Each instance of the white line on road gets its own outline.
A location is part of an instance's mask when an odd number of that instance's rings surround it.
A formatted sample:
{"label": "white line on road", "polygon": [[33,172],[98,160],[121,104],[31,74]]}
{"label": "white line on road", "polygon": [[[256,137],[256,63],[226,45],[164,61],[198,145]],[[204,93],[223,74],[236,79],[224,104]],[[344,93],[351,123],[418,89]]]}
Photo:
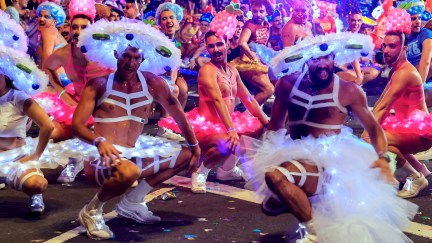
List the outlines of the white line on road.
{"label": "white line on road", "polygon": [[[81,234],[85,232],[85,229],[81,226],[79,226],[62,234],[45,242],[46,243],[55,243],[64,242],[71,239],[76,237]],[[169,187],[171,188],[162,188],[151,193],[147,195],[146,194],[145,200],[146,202],[150,202],[164,193],[170,191],[174,189],[174,187]],[[106,222],[116,217],[117,215],[116,211],[111,211],[103,216]]]}

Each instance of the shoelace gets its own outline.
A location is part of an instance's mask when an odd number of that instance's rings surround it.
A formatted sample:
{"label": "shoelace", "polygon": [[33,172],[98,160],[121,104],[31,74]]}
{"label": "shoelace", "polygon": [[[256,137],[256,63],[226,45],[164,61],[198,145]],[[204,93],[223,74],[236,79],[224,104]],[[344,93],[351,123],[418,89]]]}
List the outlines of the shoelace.
{"label": "shoelace", "polygon": [[65,176],[69,177],[73,177],[75,176],[73,170],[75,166],[71,164],[68,164],[64,170],[63,169],[62,175]]}
{"label": "shoelace", "polygon": [[38,195],[32,197],[32,202],[31,207],[41,207],[43,205],[43,201],[41,197]]}
{"label": "shoelace", "polygon": [[206,182],[206,180],[205,175],[204,175],[200,173],[199,172],[196,178],[197,182],[201,184]]}
{"label": "shoelace", "polygon": [[403,190],[410,192],[412,191],[413,178],[412,177],[408,177],[407,176],[406,181],[404,185]]}
{"label": "shoelace", "polygon": [[94,215],[91,215],[91,217],[95,222],[96,229],[101,230],[105,229],[107,227],[103,218],[102,214],[98,212]]}
{"label": "shoelace", "polygon": [[296,231],[296,233],[299,233],[301,237],[302,241],[304,237],[302,236],[306,236],[306,229],[305,225],[301,224],[299,224],[299,227]]}

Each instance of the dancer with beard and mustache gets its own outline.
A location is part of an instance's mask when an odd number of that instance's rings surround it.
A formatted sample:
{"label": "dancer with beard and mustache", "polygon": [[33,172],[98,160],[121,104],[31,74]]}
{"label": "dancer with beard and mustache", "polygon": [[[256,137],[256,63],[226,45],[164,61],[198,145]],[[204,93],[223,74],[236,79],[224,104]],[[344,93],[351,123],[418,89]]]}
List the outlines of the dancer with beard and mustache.
{"label": "dancer with beard and mustache", "polygon": [[60,33],[68,43],[71,41],[70,30],[70,22],[71,21],[67,20],[59,27],[58,28],[58,29]]}
{"label": "dancer with beard and mustache", "polygon": [[[219,180],[242,180],[243,176],[242,170],[236,166],[238,152],[237,148],[239,141],[239,136],[245,135],[258,138],[262,134],[263,126],[268,125],[268,119],[259,106],[256,100],[252,97],[242,81],[238,72],[233,65],[227,63],[227,47],[226,36],[219,36],[213,31],[209,31],[205,36],[206,48],[210,55],[211,60],[200,69],[198,77],[199,106],[186,114],[193,127],[201,148],[205,154],[203,162],[196,172],[192,173],[192,185],[191,189],[193,193],[206,193],[206,182],[208,174],[212,168],[219,166],[216,178]],[[234,111],[235,100],[238,96],[253,116],[246,112],[242,113]],[[159,122],[159,126],[164,126],[172,129],[175,131],[181,131],[172,118],[168,118]]]}
{"label": "dancer with beard and mustache", "polygon": [[[390,151],[396,154],[397,167],[409,175],[403,188],[398,194],[401,198],[411,198],[417,196],[421,190],[425,189],[429,184],[428,180],[424,177],[430,174],[426,166],[418,161],[412,154],[424,151],[432,147],[432,135],[429,128],[432,126],[431,117],[426,106],[422,79],[415,67],[407,60],[407,41],[405,33],[394,31],[386,32],[382,45],[385,63],[391,67],[388,84],[373,109],[374,116],[383,127],[388,141]],[[390,115],[390,109],[394,109],[395,115]],[[367,141],[368,139],[366,132],[363,136]]]}
{"label": "dancer with beard and mustache", "polygon": [[240,38],[239,43],[242,53],[242,55],[231,62],[239,72],[242,78],[246,84],[250,85],[255,92],[254,97],[260,105],[264,104],[268,98],[274,93],[274,87],[270,80],[268,75],[269,71],[267,66],[262,63],[257,55],[250,49],[249,44],[251,42],[259,44],[266,45],[270,36],[270,26],[266,19],[267,15],[273,14],[273,9],[268,0],[255,0],[251,2],[252,12],[252,19],[245,22]]}
{"label": "dancer with beard and mustache", "polygon": [[[79,36],[82,30],[86,28],[92,23],[95,16],[95,11],[94,4],[84,5],[78,0],[70,1],[70,8],[71,24],[70,29],[72,37],[70,43],[54,52],[45,62],[44,69],[49,75],[52,88],[48,91],[38,95],[35,98],[54,119],[55,128],[50,138],[57,142],[63,141],[72,138],[72,117],[84,87],[87,82],[91,79],[107,75],[112,71],[105,68],[101,68],[97,63],[88,61],[85,56],[77,45]],[[65,183],[74,182],[76,174],[83,169],[82,159],[78,158],[69,158],[70,162],[57,179],[61,183]],[[60,80],[60,75],[55,71],[62,67],[71,81],[71,83],[65,87]],[[90,118],[86,125],[90,126],[93,124],[93,118]],[[81,3],[81,7],[75,6]]]}
{"label": "dancer with beard and mustache", "polygon": [[[257,194],[265,197],[262,206],[263,213],[274,215],[289,211],[299,220],[302,239],[296,242],[344,242],[348,239],[359,239],[354,242],[401,242],[407,239],[402,230],[410,223],[408,218],[414,216],[417,210],[415,205],[396,196],[396,190],[391,183],[395,181],[390,170],[387,143],[383,130],[368,109],[365,94],[357,85],[340,79],[333,71],[333,65],[352,61],[360,57],[360,53],[371,53],[373,49],[372,39],[368,36],[350,33],[340,33],[316,37],[303,41],[295,46],[286,48],[270,62],[277,73],[287,68],[286,74],[277,84],[270,122],[263,141],[247,137],[241,138],[241,148],[247,161],[242,165],[251,179],[246,183],[246,188],[256,190]],[[351,129],[343,127],[348,112],[352,112],[370,135],[373,147],[353,135]],[[289,136],[285,128],[288,117]]]}

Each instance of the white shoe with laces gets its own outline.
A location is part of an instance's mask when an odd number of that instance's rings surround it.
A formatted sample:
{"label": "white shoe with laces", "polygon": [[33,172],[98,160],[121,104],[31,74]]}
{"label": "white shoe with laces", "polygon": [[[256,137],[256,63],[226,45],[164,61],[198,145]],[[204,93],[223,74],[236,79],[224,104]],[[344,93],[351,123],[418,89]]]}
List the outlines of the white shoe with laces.
{"label": "white shoe with laces", "polygon": [[106,225],[102,215],[102,210],[98,210],[94,209],[87,212],[86,207],[85,205],[82,210],[79,213],[79,217],[78,217],[81,224],[86,230],[87,236],[92,239],[95,240],[105,240],[112,239],[114,236],[113,232],[111,231],[107,225]]}
{"label": "white shoe with laces", "polygon": [[145,202],[140,203],[130,202],[127,198],[126,196],[123,196],[119,203],[116,206],[115,210],[120,216],[131,219],[139,223],[144,224],[151,224],[156,223],[161,221],[161,218],[157,216],[153,215],[153,214],[148,208]]}
{"label": "white shoe with laces", "polygon": [[68,165],[65,167],[57,179],[58,182],[61,183],[67,183],[74,182],[75,179],[77,174],[84,168],[83,160],[81,159],[70,158],[69,161]]}
{"label": "white shoe with laces", "polygon": [[221,181],[228,181],[235,180],[240,181],[238,180],[243,180],[245,177],[244,173],[239,167],[235,166],[234,168],[229,171],[226,171],[221,168],[223,167],[219,167],[217,170],[217,173],[216,178]]}
{"label": "white shoe with laces", "polygon": [[185,138],[169,129],[161,127],[160,126],[156,135],[157,136],[163,138],[165,138],[169,140],[178,141],[180,142],[185,141]]}
{"label": "white shoe with laces", "polygon": [[317,237],[315,234],[311,233],[311,229],[305,224],[303,223],[299,223],[299,227],[296,233],[300,233],[301,239],[296,240],[296,243],[315,243],[319,241],[317,241]]}
{"label": "white shoe with laces", "polygon": [[43,215],[41,214],[43,214],[45,210],[45,206],[43,201],[43,197],[42,194],[33,194],[31,198],[30,213],[35,214]]}
{"label": "white shoe with laces", "polygon": [[402,198],[412,198],[418,195],[420,191],[427,187],[429,184],[428,180],[425,177],[422,173],[420,173],[419,172],[420,176],[412,175],[406,178],[406,181],[404,185],[403,189],[398,192],[397,195]]}
{"label": "white shoe with laces", "polygon": [[191,182],[192,186],[191,187],[191,191],[194,193],[202,193],[200,194],[206,193],[206,181],[207,177],[203,174],[202,173],[194,172],[192,175]]}

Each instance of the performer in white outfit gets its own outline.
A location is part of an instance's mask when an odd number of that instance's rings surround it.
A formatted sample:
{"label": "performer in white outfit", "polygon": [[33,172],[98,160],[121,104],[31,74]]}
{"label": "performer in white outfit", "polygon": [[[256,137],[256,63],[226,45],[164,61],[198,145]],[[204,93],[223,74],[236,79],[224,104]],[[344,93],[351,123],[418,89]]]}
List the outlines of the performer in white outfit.
{"label": "performer in white outfit", "polygon": [[[102,215],[102,206],[109,200],[117,196],[124,195],[116,207],[117,214],[129,218],[141,223],[152,223],[160,221],[159,217],[153,215],[148,209],[144,200],[145,195],[155,186],[185,169],[191,174],[196,168],[200,155],[200,149],[192,129],[184,114],[179,101],[174,97],[165,81],[157,75],[180,66],[180,52],[170,40],[157,30],[143,23],[134,23],[110,22],[101,20],[82,31],[78,45],[86,54],[89,61],[97,61],[104,67],[118,70],[115,73],[89,81],[83,91],[72,121],[72,130],[83,142],[75,140],[63,142],[63,149],[72,153],[81,153],[86,158],[84,164],[85,174],[90,181],[102,184],[101,189],[79,213],[79,220],[90,238],[98,240],[113,238],[113,234],[104,221]],[[171,142],[163,139],[141,135],[144,125],[152,112],[151,105],[153,101],[160,103],[174,118],[181,128],[189,147],[183,147],[177,142]],[[95,119],[94,133],[85,124],[92,113]],[[136,180],[140,180],[139,185],[127,194],[126,192]]]}
{"label": "performer in white outfit", "polygon": [[[258,194],[265,196],[262,208],[265,213],[274,215],[290,210],[300,222],[300,227],[306,231],[299,242],[399,242],[410,241],[402,232],[417,211],[417,206],[401,199],[396,196],[396,190],[392,185],[395,181],[391,173],[388,163],[390,159],[387,153],[387,142],[382,129],[368,109],[365,95],[361,89],[354,84],[340,79],[333,72],[334,63],[343,64],[368,55],[373,49],[371,37],[352,33],[338,33],[306,40],[295,46],[286,48],[271,61],[277,74],[283,70],[287,75],[280,79],[276,88],[276,96],[268,129],[263,141],[250,138],[242,138],[241,145],[248,160],[243,166],[251,178],[246,186],[255,189]],[[342,127],[348,112],[352,112],[370,135],[373,146],[367,144],[353,135],[349,129]],[[288,117],[289,135],[284,127]]]}

